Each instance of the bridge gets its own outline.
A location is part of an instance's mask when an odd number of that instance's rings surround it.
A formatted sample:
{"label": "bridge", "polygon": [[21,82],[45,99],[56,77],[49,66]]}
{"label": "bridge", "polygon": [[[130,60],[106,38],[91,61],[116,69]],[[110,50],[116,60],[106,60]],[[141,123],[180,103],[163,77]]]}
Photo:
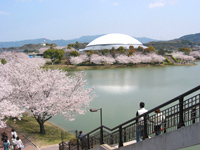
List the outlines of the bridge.
{"label": "bridge", "polygon": [[[85,135],[87,139],[87,148],[94,150],[107,150],[111,149],[128,150],[136,149],[140,150],[153,149],[162,149],[167,150],[178,149],[199,144],[200,144],[200,135],[198,131],[200,131],[200,85],[168,101],[156,107],[141,115],[127,121],[113,128],[112,129],[103,125],[93,130]],[[154,128],[155,123],[151,121],[156,117],[154,111],[160,109],[165,117],[165,119],[162,124],[163,130],[161,135],[155,137]],[[136,120],[141,117],[144,117],[144,130],[143,141],[136,143],[136,131],[137,124]],[[64,142],[60,143],[60,150],[81,150],[80,144],[80,140],[78,138],[75,142],[71,142],[67,143]]]}

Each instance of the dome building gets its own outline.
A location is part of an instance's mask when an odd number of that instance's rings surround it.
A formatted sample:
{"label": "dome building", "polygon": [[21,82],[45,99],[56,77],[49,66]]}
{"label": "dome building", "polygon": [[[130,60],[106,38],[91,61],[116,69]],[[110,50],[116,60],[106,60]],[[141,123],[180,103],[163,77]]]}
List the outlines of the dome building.
{"label": "dome building", "polygon": [[125,48],[125,49],[129,49],[130,46],[134,46],[132,47],[137,48],[140,46],[144,48],[146,48],[143,44],[136,39],[130,36],[124,34],[112,33],[114,34],[109,34],[101,36],[97,38],[88,44],[85,49],[80,50],[82,51],[95,50],[112,49],[113,46],[116,50],[117,49],[121,46]]}

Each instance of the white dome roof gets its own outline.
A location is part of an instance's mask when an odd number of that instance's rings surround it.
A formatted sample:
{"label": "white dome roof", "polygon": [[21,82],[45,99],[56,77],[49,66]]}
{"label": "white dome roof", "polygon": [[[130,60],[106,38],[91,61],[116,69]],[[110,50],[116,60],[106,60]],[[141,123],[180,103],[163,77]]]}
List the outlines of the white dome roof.
{"label": "white dome roof", "polygon": [[109,34],[101,36],[102,37],[97,38],[88,44],[87,46],[101,45],[114,44],[121,44],[125,45],[123,44],[136,45],[134,44],[138,45],[142,45],[143,44],[134,38],[130,36],[122,34],[114,33],[113,34]]}

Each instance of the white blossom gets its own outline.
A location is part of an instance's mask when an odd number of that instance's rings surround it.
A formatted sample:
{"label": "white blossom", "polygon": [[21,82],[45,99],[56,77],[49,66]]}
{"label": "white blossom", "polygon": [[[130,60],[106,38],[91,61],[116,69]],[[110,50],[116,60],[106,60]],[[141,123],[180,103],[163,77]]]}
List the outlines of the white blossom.
{"label": "white blossom", "polygon": [[6,101],[17,106],[19,108],[20,108],[18,112],[16,108],[12,110],[19,113],[24,109],[29,110],[36,119],[40,119],[44,122],[57,114],[62,114],[67,119],[71,120],[75,118],[76,114],[84,114],[89,103],[94,97],[92,93],[93,89],[85,89],[84,85],[87,83],[83,79],[85,75],[83,72],[77,73],[73,76],[68,76],[66,72],[59,70],[51,70],[49,69],[45,70],[41,68],[34,62],[32,58],[24,57],[20,58],[21,54],[13,54],[17,56],[13,58],[6,57],[7,63],[4,65],[0,64],[0,102],[1,104]]}
{"label": "white blossom", "polygon": [[89,61],[89,57],[85,54],[83,55],[81,55],[76,57],[72,57],[70,58],[70,62],[73,64],[78,64]]}
{"label": "white blossom", "polygon": [[192,56],[196,58],[200,58],[200,51],[192,51],[191,53],[190,51],[190,56]]}
{"label": "white blossom", "polygon": [[131,62],[131,59],[126,55],[117,55],[119,56],[115,56],[117,57],[115,58],[117,62],[123,64],[127,64]]}
{"label": "white blossom", "polygon": [[94,63],[95,64],[101,64],[103,59],[103,56],[101,56],[97,54],[92,54],[90,57],[90,62]]}

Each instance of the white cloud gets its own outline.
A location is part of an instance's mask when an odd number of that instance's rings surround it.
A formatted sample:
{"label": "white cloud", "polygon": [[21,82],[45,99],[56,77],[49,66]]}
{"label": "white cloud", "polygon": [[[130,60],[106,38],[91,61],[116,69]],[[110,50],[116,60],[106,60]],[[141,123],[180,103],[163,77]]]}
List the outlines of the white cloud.
{"label": "white cloud", "polygon": [[10,15],[10,13],[2,11],[0,11],[0,15]]}
{"label": "white cloud", "polygon": [[119,3],[115,2],[112,4],[115,6],[119,5]]}
{"label": "white cloud", "polygon": [[165,5],[165,3],[160,1],[161,2],[150,3],[149,6],[150,9],[162,7],[166,6]]}
{"label": "white cloud", "polygon": [[163,7],[168,4],[169,5],[176,5],[174,4],[178,3],[179,0],[157,0],[156,2],[152,3],[150,3],[148,7],[150,8],[150,9]]}

